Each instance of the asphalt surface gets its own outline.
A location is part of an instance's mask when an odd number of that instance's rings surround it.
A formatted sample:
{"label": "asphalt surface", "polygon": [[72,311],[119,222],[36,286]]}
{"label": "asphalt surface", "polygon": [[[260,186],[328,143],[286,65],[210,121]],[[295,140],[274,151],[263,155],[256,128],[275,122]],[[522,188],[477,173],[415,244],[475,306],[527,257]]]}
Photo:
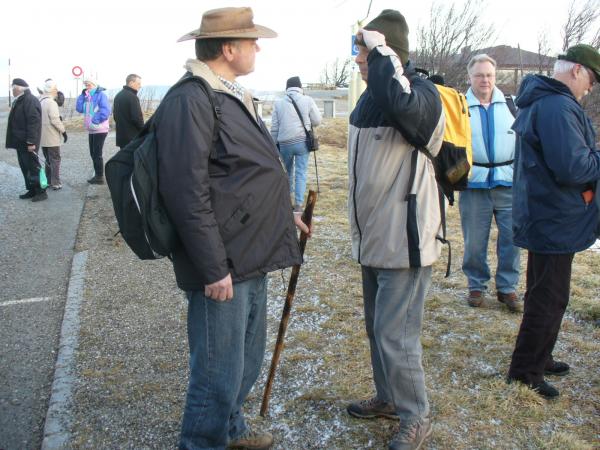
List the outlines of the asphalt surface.
{"label": "asphalt surface", "polygon": [[[48,190],[49,200],[36,203],[19,199],[18,195],[25,192],[23,177],[19,168],[15,151],[4,148],[7,112],[3,109],[0,113],[0,351],[0,450],[40,448],[54,370],[67,290],[78,227],[88,188],[87,180],[92,172],[87,145],[86,132],[70,133],[69,140],[62,148],[61,176],[64,188],[58,191]],[[114,136],[109,135],[105,145],[105,155],[114,153]]]}

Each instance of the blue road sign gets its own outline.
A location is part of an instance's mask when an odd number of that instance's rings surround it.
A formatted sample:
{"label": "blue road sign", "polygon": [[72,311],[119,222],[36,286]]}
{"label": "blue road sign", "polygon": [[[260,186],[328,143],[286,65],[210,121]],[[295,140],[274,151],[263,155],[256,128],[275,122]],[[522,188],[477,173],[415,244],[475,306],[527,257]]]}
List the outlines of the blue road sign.
{"label": "blue road sign", "polygon": [[351,38],[351,55],[353,56],[357,56],[359,52],[358,47],[355,43],[355,41],[356,35],[352,35]]}

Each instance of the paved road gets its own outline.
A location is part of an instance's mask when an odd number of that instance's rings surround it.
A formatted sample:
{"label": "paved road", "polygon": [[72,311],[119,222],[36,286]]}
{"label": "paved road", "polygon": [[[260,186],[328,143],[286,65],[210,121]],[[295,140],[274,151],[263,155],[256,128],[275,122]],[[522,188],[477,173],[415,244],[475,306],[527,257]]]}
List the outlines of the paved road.
{"label": "paved road", "polygon": [[[24,192],[24,184],[14,151],[4,148],[7,114],[2,110],[0,117],[0,450],[40,448],[50,388],[54,372],[54,366],[75,240],[87,189],[86,179],[92,174],[87,147],[87,135],[83,133],[70,133],[68,143],[62,147],[62,169],[63,189],[56,192],[48,190],[49,200],[37,203],[19,199],[18,195]],[[114,152],[114,136],[108,136],[104,154]]]}

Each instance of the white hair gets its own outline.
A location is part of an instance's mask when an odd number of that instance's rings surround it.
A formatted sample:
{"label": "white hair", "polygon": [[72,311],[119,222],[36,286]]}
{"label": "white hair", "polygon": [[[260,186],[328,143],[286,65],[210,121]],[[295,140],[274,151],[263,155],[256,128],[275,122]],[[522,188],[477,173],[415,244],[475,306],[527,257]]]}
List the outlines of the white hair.
{"label": "white hair", "polygon": [[29,87],[26,87],[18,85],[12,85],[19,93],[20,94],[21,94],[27,90],[29,90]]}
{"label": "white hair", "polygon": [[478,54],[472,57],[469,62],[467,66],[468,73],[470,73],[473,66],[477,63],[487,62],[491,63],[495,70],[496,66],[497,68],[497,63],[495,59],[484,53],[480,54]]}
{"label": "white hair", "polygon": [[555,75],[558,74],[562,74],[570,72],[572,69],[576,64],[576,63],[570,61],[559,59],[557,59],[554,64],[553,72]]}

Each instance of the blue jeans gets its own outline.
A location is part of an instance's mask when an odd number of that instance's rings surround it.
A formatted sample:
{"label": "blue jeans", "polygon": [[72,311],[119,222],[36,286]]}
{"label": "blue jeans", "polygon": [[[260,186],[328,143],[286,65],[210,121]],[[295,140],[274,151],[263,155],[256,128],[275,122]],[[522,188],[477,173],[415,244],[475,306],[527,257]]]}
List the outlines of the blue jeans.
{"label": "blue jeans", "polygon": [[487,254],[492,216],[495,217],[498,233],[496,251],[498,263],[495,279],[497,292],[510,293],[515,292],[519,277],[519,249],[513,243],[512,218],[512,188],[499,187],[492,189],[468,189],[460,193],[459,206],[464,243],[464,252],[462,269],[468,280],[468,290],[485,291],[491,277],[487,259]]}
{"label": "blue jeans", "polygon": [[238,437],[247,429],[242,410],[242,405],[259,375],[264,356],[266,340],[266,304],[267,278],[264,276],[233,284],[234,297],[231,301],[220,302],[205,297],[203,291],[188,292],[188,317],[187,321],[190,356],[190,374],[179,448],[188,450],[211,449],[224,449],[229,441]]}
{"label": "blue jeans", "polygon": [[374,382],[378,399],[393,404],[399,417],[408,420],[429,416],[429,405],[426,392],[422,358],[421,333],[425,297],[430,286],[432,270],[431,266],[406,269],[380,269],[362,266],[362,278],[366,329],[369,340]]}
{"label": "blue jeans", "polygon": [[288,145],[280,144],[280,153],[288,175],[290,187],[290,191],[294,196],[295,206],[301,206],[303,203],[306,186],[308,159],[309,153],[305,142]]}

